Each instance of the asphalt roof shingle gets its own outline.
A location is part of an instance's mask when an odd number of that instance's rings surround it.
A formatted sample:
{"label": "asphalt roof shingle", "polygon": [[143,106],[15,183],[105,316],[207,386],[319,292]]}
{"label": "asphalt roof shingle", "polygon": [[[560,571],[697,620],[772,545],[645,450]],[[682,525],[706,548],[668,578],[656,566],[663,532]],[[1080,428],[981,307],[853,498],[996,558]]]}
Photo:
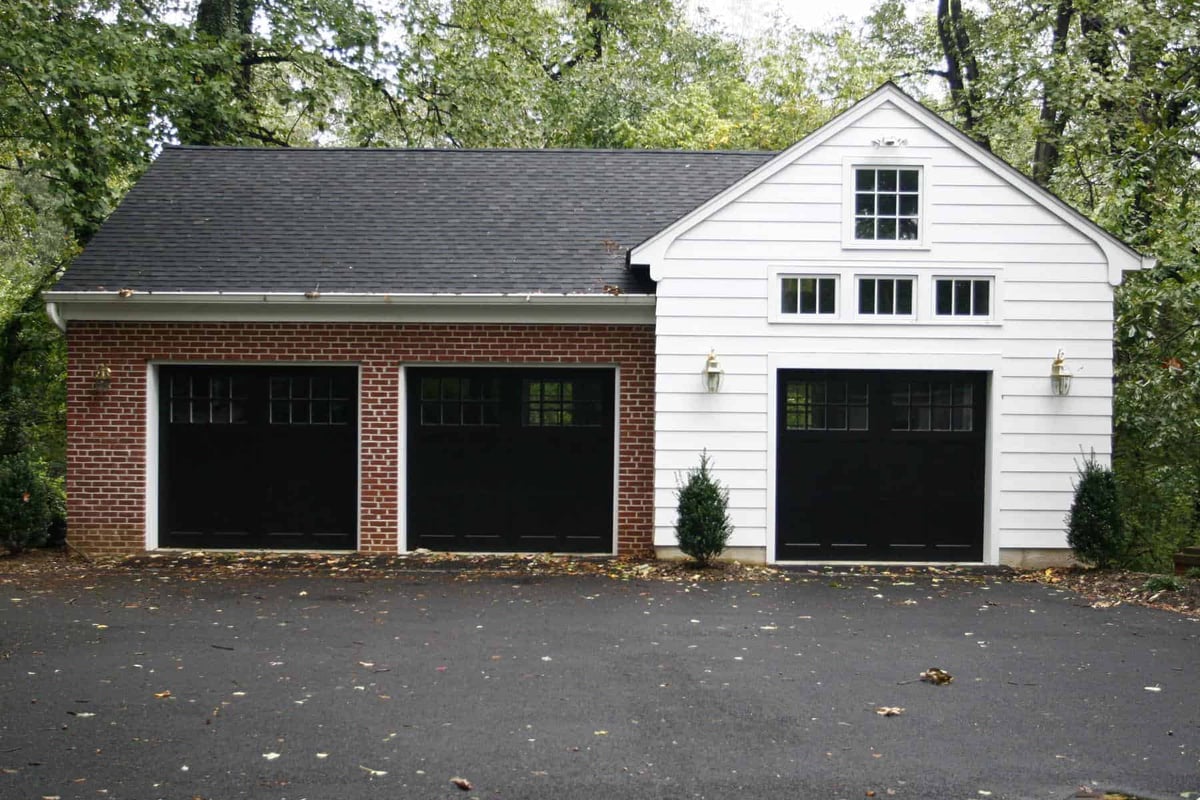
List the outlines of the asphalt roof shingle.
{"label": "asphalt roof shingle", "polygon": [[487,293],[598,293],[612,285],[627,293],[653,292],[649,278],[625,267],[626,252],[774,157],[769,153],[560,150],[477,150],[283,149],[166,147],[54,288],[58,291],[226,292]]}

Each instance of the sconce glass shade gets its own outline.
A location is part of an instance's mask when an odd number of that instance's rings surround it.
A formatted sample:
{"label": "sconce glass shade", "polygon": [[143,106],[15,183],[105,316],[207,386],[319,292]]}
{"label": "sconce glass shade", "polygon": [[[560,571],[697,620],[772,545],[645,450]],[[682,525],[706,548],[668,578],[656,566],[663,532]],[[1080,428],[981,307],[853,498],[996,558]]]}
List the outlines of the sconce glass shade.
{"label": "sconce glass shade", "polygon": [[1071,386],[1072,375],[1065,365],[1064,354],[1060,350],[1052,363],[1050,376],[1052,389],[1053,393],[1058,396],[1065,396],[1069,394]]}
{"label": "sconce glass shade", "polygon": [[717,357],[714,351],[710,351],[704,367],[703,374],[704,383],[706,390],[710,393],[715,393],[719,391],[722,382],[723,370]]}

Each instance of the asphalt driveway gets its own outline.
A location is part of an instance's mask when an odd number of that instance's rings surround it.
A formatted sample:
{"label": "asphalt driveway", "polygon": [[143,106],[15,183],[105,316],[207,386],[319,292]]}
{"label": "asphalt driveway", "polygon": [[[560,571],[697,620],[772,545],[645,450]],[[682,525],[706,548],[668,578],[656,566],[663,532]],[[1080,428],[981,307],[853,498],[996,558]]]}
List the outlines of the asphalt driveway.
{"label": "asphalt driveway", "polygon": [[[1200,622],[1172,613],[1135,607],[1094,608],[1069,591],[993,578],[810,576],[760,583],[621,582],[593,576],[500,578],[428,573],[366,580],[325,575],[212,576],[199,570],[106,575],[80,580],[0,577],[0,798],[70,798],[652,798],[1067,798],[1083,785],[1172,799],[1200,794]],[[931,665],[947,670],[956,680],[940,687],[917,679]],[[898,717],[877,714],[879,707],[904,708]]]}

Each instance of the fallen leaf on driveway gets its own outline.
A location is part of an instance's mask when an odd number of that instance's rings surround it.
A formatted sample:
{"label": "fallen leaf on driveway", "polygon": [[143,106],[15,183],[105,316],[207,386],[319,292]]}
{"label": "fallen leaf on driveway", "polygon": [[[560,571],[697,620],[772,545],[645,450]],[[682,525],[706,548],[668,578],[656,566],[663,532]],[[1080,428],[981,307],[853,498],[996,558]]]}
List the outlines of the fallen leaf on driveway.
{"label": "fallen leaf on driveway", "polygon": [[449,781],[461,790],[466,791],[473,789],[473,784],[467,779],[460,777],[452,777]]}
{"label": "fallen leaf on driveway", "polygon": [[269,761],[275,760],[280,757],[280,754],[275,752],[269,752],[263,754],[263,758]]}
{"label": "fallen leaf on driveway", "polygon": [[902,707],[893,707],[881,706],[876,709],[877,714],[888,717],[897,716],[904,713],[905,709]]}
{"label": "fallen leaf on driveway", "polygon": [[1151,692],[1161,692],[1161,687],[1155,686],[1145,686],[1144,689]]}
{"label": "fallen leaf on driveway", "polygon": [[920,679],[938,685],[951,683],[954,679],[952,675],[944,670],[936,667],[931,667],[920,674]]}
{"label": "fallen leaf on driveway", "polygon": [[359,768],[363,770],[368,773],[370,777],[381,777],[387,775],[386,771],[372,769],[359,764]]}
{"label": "fallen leaf on driveway", "polygon": [[608,735],[608,731],[606,730],[596,730],[598,731],[594,731],[594,735],[599,736],[604,736]]}
{"label": "fallen leaf on driveway", "polygon": [[153,693],[155,698],[163,699],[168,698],[172,696],[171,690],[165,690],[165,691]]}

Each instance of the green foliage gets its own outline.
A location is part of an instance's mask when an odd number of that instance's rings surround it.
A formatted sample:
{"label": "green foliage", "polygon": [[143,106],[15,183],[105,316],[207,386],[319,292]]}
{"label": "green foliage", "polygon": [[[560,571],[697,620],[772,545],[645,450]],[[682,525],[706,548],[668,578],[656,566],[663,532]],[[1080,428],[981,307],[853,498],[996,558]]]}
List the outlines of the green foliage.
{"label": "green foliage", "polygon": [[1087,456],[1079,468],[1079,477],[1075,487],[1075,496],[1067,520],[1068,543],[1080,560],[1102,568],[1109,568],[1121,564],[1128,548],[1128,541],[1124,530],[1116,479],[1112,470],[1097,463],[1094,453]]}
{"label": "green foliage", "polygon": [[0,546],[13,553],[45,544],[50,536],[52,525],[64,517],[64,499],[61,479],[51,477],[44,462],[27,454],[15,454],[0,457]]}
{"label": "green foliage", "polygon": [[1184,581],[1177,577],[1169,575],[1154,575],[1147,579],[1142,586],[1142,590],[1148,592],[1181,591],[1185,589],[1186,585]]}
{"label": "green foliage", "polygon": [[727,513],[728,493],[710,473],[710,461],[706,453],[701,453],[700,466],[689,471],[686,479],[676,491],[677,503],[676,535],[681,551],[702,565],[706,565],[722,553],[733,530]]}
{"label": "green foliage", "polygon": [[1200,566],[1194,566],[1190,567],[1185,571],[1184,576],[1189,579],[1200,579]]}

